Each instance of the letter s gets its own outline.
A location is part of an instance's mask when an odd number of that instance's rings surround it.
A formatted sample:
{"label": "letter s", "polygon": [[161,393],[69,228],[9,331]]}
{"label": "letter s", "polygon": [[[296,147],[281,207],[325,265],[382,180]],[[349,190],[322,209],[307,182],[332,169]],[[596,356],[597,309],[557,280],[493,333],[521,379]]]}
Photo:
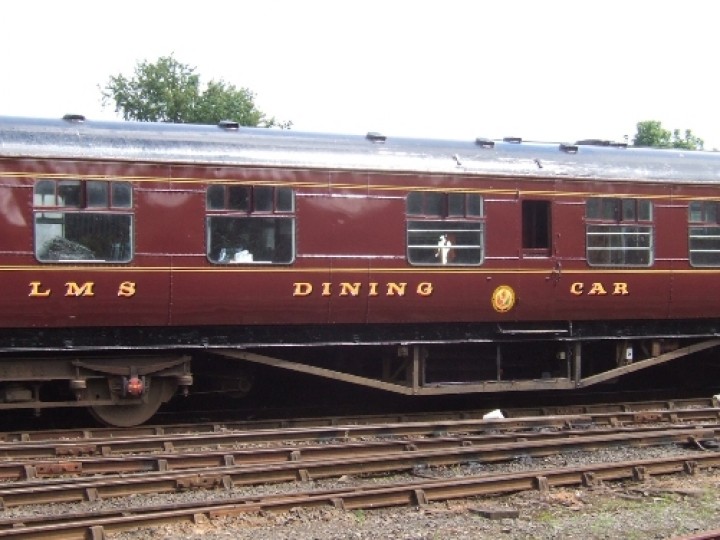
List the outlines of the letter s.
{"label": "letter s", "polygon": [[120,284],[117,295],[120,297],[131,297],[135,295],[136,291],[136,283],[134,282],[125,281]]}

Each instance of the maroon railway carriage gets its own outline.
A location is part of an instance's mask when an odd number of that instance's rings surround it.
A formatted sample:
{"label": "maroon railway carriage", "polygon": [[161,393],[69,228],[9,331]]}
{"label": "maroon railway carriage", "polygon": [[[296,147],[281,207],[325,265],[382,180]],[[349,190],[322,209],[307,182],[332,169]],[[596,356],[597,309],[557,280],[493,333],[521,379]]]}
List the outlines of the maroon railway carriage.
{"label": "maroon railway carriage", "polygon": [[221,389],[245,392],[248,382],[238,367],[259,363],[406,394],[431,394],[581,388],[714,347],[720,330],[720,216],[720,154],[639,149],[595,141],[573,144],[531,144],[516,139],[463,141],[393,139],[374,133],[361,137],[243,128],[229,122],[216,126],[92,122],[73,115],[59,121],[0,117],[0,409],[87,406],[107,424],[128,425],[144,422],[179,389],[192,391],[193,373],[211,361]]}

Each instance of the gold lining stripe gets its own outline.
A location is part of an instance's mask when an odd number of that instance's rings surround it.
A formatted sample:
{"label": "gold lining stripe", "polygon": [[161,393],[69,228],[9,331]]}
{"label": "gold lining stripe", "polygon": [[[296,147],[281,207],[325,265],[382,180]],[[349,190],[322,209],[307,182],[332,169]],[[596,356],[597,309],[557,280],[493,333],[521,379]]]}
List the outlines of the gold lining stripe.
{"label": "gold lining stripe", "polygon": [[[381,267],[377,268],[359,267],[334,268],[326,267],[301,268],[287,267],[278,268],[272,267],[174,267],[140,267],[136,266],[120,267],[83,266],[58,264],[49,266],[10,265],[0,266],[0,272],[66,272],[133,273],[276,273],[309,274],[317,273],[328,274],[347,274],[351,273],[368,274],[432,274],[523,275],[547,275],[552,273],[552,268],[528,269],[449,268],[395,268]],[[563,269],[562,275],[611,275],[624,274],[647,275],[700,274],[720,274],[720,267],[714,268],[666,269],[592,269]]]}
{"label": "gold lining stripe", "polygon": [[[97,180],[102,181],[125,181],[139,183],[195,184],[204,186],[214,184],[229,185],[250,185],[275,186],[327,190],[358,190],[407,192],[412,191],[454,193],[472,193],[485,195],[528,196],[559,198],[578,198],[618,196],[626,198],[673,200],[680,201],[705,200],[720,200],[720,197],[680,195],[663,193],[650,195],[635,193],[609,194],[604,192],[588,191],[522,190],[508,188],[472,188],[466,187],[414,185],[409,186],[386,184],[359,184],[297,181],[289,182],[254,179],[249,180],[157,177],[109,175],[80,175],[64,173],[34,173],[1,171],[0,178]],[[523,181],[524,177],[487,176],[493,180],[510,181]],[[588,179],[577,179],[572,182],[592,182],[598,180]],[[624,182],[621,180],[612,180],[598,179],[604,182]],[[447,179],[449,175],[438,175],[437,180]],[[478,177],[469,177],[465,180],[477,181]]]}

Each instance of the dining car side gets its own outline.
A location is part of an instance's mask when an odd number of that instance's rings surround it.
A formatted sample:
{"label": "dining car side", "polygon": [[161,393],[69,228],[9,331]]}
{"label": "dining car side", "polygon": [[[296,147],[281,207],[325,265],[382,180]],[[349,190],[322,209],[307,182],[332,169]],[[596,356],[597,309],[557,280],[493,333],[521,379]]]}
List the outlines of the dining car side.
{"label": "dining car side", "polygon": [[517,139],[463,141],[392,139],[371,132],[367,137],[222,126],[168,125],[88,121],[76,116],[60,120],[0,118],[0,269],[4,286],[0,308],[0,409],[86,406],[104,423],[128,426],[146,421],[178,391],[193,392],[199,372],[221,380],[220,390],[244,394],[250,387],[252,367],[259,364],[410,395],[579,389],[715,348],[720,308],[712,292],[719,285],[720,247],[719,201],[720,157],[714,153],[639,149],[598,141],[582,144],[527,143]]}

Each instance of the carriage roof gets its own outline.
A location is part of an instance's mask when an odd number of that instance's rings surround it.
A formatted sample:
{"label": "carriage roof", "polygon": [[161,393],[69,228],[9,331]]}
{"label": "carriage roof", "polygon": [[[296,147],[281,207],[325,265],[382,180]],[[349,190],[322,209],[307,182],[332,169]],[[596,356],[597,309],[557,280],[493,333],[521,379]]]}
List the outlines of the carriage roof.
{"label": "carriage roof", "polygon": [[89,121],[75,115],[61,119],[42,119],[0,116],[0,156],[7,157],[106,160],[153,163],[169,163],[396,172],[430,174],[512,176],[535,178],[564,178],[703,183],[720,182],[720,152],[668,150],[629,147],[596,140],[581,141],[570,144],[525,142],[518,139],[490,140],[454,140],[386,137],[380,134],[350,135],[245,127],[227,121],[216,126],[144,122]]}

